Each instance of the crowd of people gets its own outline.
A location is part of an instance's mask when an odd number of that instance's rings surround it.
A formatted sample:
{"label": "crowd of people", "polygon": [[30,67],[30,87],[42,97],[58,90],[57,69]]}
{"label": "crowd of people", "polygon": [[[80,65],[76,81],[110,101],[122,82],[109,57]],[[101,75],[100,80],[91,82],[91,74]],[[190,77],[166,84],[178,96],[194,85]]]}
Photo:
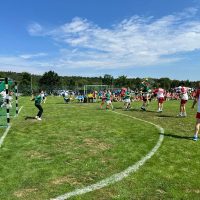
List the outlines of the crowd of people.
{"label": "crowd of people", "polygon": [[[90,92],[86,95],[82,95],[78,93],[72,92],[70,93],[67,91],[62,92],[61,96],[63,96],[64,102],[68,103],[74,99],[81,103],[91,103],[100,102],[100,109],[103,109],[105,104],[105,109],[114,109],[113,102],[122,102],[124,106],[122,106],[124,110],[130,110],[132,102],[137,101],[141,101],[141,105],[140,109],[143,111],[146,111],[150,102],[153,101],[157,101],[157,112],[159,113],[163,112],[164,106],[164,101],[175,100],[179,100],[180,102],[179,112],[177,117],[187,117],[186,106],[187,102],[190,98],[194,100],[192,107],[193,109],[197,102],[198,106],[196,117],[195,133],[193,139],[196,141],[198,138],[198,134],[200,126],[200,82],[197,89],[192,89],[187,87],[183,84],[180,86],[171,90],[170,92],[164,89],[158,85],[158,87],[152,89],[150,84],[146,78],[141,84],[139,89],[134,91],[127,88],[115,89],[111,90],[97,91],[95,90]],[[38,109],[38,112],[35,118],[38,120],[42,120],[43,109],[41,104],[46,102],[47,95],[44,91],[40,90],[38,93],[34,93],[34,95],[31,99],[35,101],[35,105]],[[0,94],[2,100],[1,107],[6,106],[6,95],[4,90]]]}
{"label": "crowd of people", "polygon": [[[143,111],[146,111],[150,102],[153,101],[157,101],[157,112],[159,113],[163,112],[164,106],[164,101],[175,100],[179,100],[180,102],[179,112],[177,117],[187,117],[186,104],[189,99],[195,100],[194,101],[192,108],[194,108],[195,104],[198,103],[198,106],[196,118],[197,119],[195,129],[194,140],[197,140],[197,137],[200,126],[200,82],[197,89],[189,88],[182,84],[182,85],[167,91],[160,86],[159,84],[157,88],[152,89],[151,85],[148,81],[148,79],[146,79],[141,82],[140,88],[134,91],[128,88],[124,88],[118,89],[98,91],[95,90],[91,91],[87,94],[82,95],[82,94],[76,92],[72,92],[64,91],[60,94],[62,95],[65,103],[69,103],[71,101],[76,100],[81,103],[90,103],[101,102],[100,107],[102,110],[105,104],[105,109],[114,109],[113,102],[123,102],[123,106],[122,106],[124,110],[130,110],[132,102],[137,101],[142,101],[140,109]],[[34,97],[31,99],[35,101],[35,105],[38,109],[38,112],[35,118],[40,121],[42,116],[43,110],[41,104],[46,102],[47,93],[41,90],[40,90],[38,94],[34,93]],[[0,102],[1,108],[7,107],[7,100],[6,102],[7,96],[5,90],[0,92]],[[12,98],[12,92],[8,94],[9,102],[8,100],[10,109],[12,106],[11,102]]]}
{"label": "crowd of people", "polygon": [[[179,113],[178,111],[177,117],[187,117],[186,107],[187,101],[190,99],[194,100],[194,104],[193,104],[192,108],[194,108],[195,104],[198,103],[198,108],[196,118],[197,119],[195,129],[194,140],[195,142],[198,138],[197,136],[199,131],[200,125],[200,89],[197,89],[185,87],[184,83],[177,87],[167,91],[160,86],[159,84],[157,88],[152,89],[150,84],[146,78],[137,90],[133,91],[128,88],[115,89],[111,90],[97,91],[95,90],[90,92],[86,95],[82,95],[78,94],[74,97],[67,92],[63,94],[64,100],[68,104],[73,98],[78,100],[78,102],[85,103],[92,103],[101,101],[100,106],[102,110],[105,104],[105,109],[114,109],[112,102],[123,102],[123,110],[130,110],[132,102],[137,101],[142,101],[141,108],[142,111],[146,111],[150,101],[157,101],[157,112],[159,113],[163,112],[164,106],[164,101],[175,100],[179,100],[180,102]],[[198,88],[200,88],[200,84],[199,86]]]}

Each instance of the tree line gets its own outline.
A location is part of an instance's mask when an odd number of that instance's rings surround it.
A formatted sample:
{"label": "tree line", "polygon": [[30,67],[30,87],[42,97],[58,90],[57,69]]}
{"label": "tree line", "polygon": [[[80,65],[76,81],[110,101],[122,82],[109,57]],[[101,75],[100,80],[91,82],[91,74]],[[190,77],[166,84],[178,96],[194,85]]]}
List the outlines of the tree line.
{"label": "tree line", "polygon": [[[106,74],[104,76],[94,77],[69,76],[59,76],[56,72],[52,71],[45,72],[43,75],[37,75],[31,74],[27,72],[18,73],[9,71],[10,72],[0,72],[0,78],[8,77],[18,82],[19,91],[26,94],[30,94],[32,90],[36,90],[41,88],[49,93],[55,90],[62,90],[66,89],[71,90],[82,90],[84,85],[108,85],[113,88],[129,87],[134,90],[139,87],[144,78],[129,78],[123,75],[116,78],[115,79],[112,75]],[[157,79],[155,78],[147,78],[153,88],[155,88],[159,85],[166,90],[169,90],[182,84],[183,83],[188,87],[196,87],[198,81],[180,80],[172,80],[166,77]]]}

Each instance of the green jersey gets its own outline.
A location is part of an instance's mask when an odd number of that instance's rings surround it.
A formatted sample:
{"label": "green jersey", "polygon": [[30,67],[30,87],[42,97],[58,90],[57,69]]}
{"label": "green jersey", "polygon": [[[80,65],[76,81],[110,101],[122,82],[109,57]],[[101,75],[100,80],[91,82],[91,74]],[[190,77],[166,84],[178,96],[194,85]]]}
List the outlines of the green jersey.
{"label": "green jersey", "polygon": [[142,84],[142,92],[147,92],[145,93],[149,92],[150,88],[149,89],[148,85],[144,84]]}
{"label": "green jersey", "polygon": [[130,92],[127,91],[125,94],[124,100],[125,99],[130,99],[131,95],[130,96]]}
{"label": "green jersey", "polygon": [[110,93],[106,93],[105,98],[106,96],[106,101],[110,101],[111,100],[111,96]]}
{"label": "green jersey", "polygon": [[35,97],[35,105],[40,105],[40,104],[42,100],[42,99],[41,95],[39,95]]}

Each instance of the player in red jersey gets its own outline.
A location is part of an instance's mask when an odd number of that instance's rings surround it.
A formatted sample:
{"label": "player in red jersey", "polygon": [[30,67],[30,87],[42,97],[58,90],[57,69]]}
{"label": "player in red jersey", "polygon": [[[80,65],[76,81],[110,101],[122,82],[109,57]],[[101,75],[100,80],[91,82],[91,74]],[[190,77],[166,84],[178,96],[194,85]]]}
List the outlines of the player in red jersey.
{"label": "player in red jersey", "polygon": [[160,87],[154,91],[157,95],[158,104],[158,108],[157,112],[162,112],[163,110],[163,103],[165,99],[164,100],[164,96],[165,90],[162,88]]}
{"label": "player in red jersey", "polygon": [[185,117],[187,116],[186,111],[186,106],[185,106],[188,100],[188,88],[184,86],[184,84],[181,85],[180,94],[181,99],[180,106],[180,113],[177,115],[181,117]]}
{"label": "player in red jersey", "polygon": [[105,96],[106,92],[105,90],[103,93],[102,91],[101,97],[102,101],[100,107],[100,109],[103,109],[103,105],[105,104],[106,98]]}

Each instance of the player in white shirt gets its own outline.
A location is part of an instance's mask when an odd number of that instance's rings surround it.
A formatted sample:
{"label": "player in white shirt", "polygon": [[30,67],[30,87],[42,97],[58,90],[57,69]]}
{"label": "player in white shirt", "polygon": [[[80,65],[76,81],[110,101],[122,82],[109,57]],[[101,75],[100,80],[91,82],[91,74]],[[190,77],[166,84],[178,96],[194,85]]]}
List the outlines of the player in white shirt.
{"label": "player in white shirt", "polygon": [[199,89],[197,89],[194,101],[192,106],[192,110],[197,102],[198,106],[197,109],[196,120],[195,131],[193,140],[196,141],[198,140],[198,134],[200,126],[200,81],[199,84]]}
{"label": "player in white shirt", "polygon": [[6,91],[4,89],[0,94],[2,99],[2,103],[1,107],[7,106],[6,105]]}
{"label": "player in white shirt", "polygon": [[163,102],[165,101],[164,96],[165,90],[164,89],[159,87],[159,88],[155,90],[155,92],[157,95],[158,104],[158,108],[157,112],[162,112],[163,110]]}
{"label": "player in white shirt", "polygon": [[[2,103],[1,107],[6,107],[7,103],[6,99],[7,100],[6,90],[3,90],[0,94],[2,97]],[[8,98],[9,100],[9,105],[8,103],[9,108],[12,108],[11,99],[12,101],[12,92],[9,92]]]}
{"label": "player in white shirt", "polygon": [[46,99],[44,91],[42,90],[40,94],[42,99],[42,102],[45,103],[46,101]]}
{"label": "player in white shirt", "polygon": [[181,99],[180,106],[180,113],[177,115],[181,117],[185,117],[187,116],[186,111],[186,106],[185,106],[188,100],[188,89],[186,86],[185,88],[183,84],[182,84],[180,92]]}

